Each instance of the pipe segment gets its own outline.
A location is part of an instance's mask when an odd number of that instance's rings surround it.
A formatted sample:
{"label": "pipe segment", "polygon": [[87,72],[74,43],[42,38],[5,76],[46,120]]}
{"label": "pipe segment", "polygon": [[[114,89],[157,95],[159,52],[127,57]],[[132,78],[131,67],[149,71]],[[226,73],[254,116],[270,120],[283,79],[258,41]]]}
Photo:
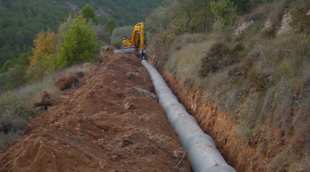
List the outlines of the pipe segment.
{"label": "pipe segment", "polygon": [[113,54],[126,53],[127,54],[134,53],[135,49],[133,48],[126,48],[122,49],[118,49],[113,51],[115,53]]}
{"label": "pipe segment", "polygon": [[167,117],[171,125],[177,134],[182,145],[189,155],[189,159],[191,167],[194,172],[235,172],[237,171],[227,164],[227,163],[216,148],[215,144],[213,140],[209,135],[205,134],[198,124],[195,118],[187,113],[186,109],[183,105],[179,103],[178,98],[173,94],[171,89],[168,86],[163,78],[156,69],[152,66],[145,60],[141,60],[142,65],[147,69],[150,76],[152,80],[158,99],[159,103],[164,109],[167,115]]}

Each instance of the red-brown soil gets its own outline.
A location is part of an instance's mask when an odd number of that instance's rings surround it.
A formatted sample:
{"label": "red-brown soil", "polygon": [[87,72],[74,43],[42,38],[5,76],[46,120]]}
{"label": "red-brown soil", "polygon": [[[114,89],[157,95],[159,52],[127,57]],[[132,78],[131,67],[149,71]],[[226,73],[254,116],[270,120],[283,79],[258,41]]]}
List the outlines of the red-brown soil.
{"label": "red-brown soil", "polygon": [[69,75],[65,75],[59,78],[55,81],[54,86],[62,91],[68,89],[72,88],[74,84],[75,85],[79,83],[79,80],[75,77],[71,75],[67,74]]}
{"label": "red-brown soil", "polygon": [[187,157],[187,153],[181,146],[176,135],[168,123],[164,112],[155,99],[153,86],[145,68],[141,65],[139,59],[132,55],[117,54],[117,55],[105,56],[104,66],[92,70],[84,74],[79,80],[78,88],[72,88],[63,92],[61,103],[50,108],[28,123],[27,133],[21,140],[9,145],[4,153],[0,155],[0,171],[36,172],[49,171],[109,171],[113,172],[136,171],[191,171]]}
{"label": "red-brown soil", "polygon": [[33,104],[36,106],[41,106],[45,107],[58,105],[58,104],[62,103],[62,98],[58,96],[51,94],[47,93],[45,90],[44,92],[42,92],[38,100]]}

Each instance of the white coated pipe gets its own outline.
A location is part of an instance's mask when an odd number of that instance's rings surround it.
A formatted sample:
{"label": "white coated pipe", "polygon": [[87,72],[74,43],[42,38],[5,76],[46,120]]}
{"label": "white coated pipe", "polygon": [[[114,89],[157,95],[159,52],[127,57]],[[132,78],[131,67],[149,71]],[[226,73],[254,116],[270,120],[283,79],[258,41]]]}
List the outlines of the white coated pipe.
{"label": "white coated pipe", "polygon": [[133,48],[126,48],[122,49],[118,49],[113,51],[115,55],[116,54],[123,53],[127,54],[134,53],[135,49]]}
{"label": "white coated pipe", "polygon": [[177,134],[183,147],[188,151],[189,155],[189,159],[191,167],[194,172],[236,172],[236,170],[229,166],[216,148],[215,144],[212,138],[208,135],[204,133],[197,123],[194,117],[188,114],[184,106],[180,104],[176,96],[172,92],[159,72],[145,60],[142,60],[141,63],[146,67],[154,85],[155,89],[158,99],[159,103],[164,109],[167,115],[169,121],[171,125]]}

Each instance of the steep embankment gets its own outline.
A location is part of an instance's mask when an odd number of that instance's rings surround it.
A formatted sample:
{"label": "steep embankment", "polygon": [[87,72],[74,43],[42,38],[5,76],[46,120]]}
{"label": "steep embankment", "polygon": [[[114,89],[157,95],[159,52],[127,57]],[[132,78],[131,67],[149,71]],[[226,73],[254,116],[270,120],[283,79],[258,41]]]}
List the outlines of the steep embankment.
{"label": "steep embankment", "polygon": [[[165,68],[165,56],[163,52],[164,49],[161,45],[159,41],[149,49],[149,58],[153,65],[158,67],[158,68],[171,88],[178,97],[181,103],[186,107],[188,112],[196,118],[201,128],[214,139],[217,147],[229,165],[233,167],[238,171],[246,172],[259,171],[274,171],[270,169],[277,164],[277,155],[279,155],[284,147],[283,143],[279,140],[269,138],[273,141],[268,144],[263,134],[267,135],[273,135],[273,131],[267,128],[261,128],[265,133],[257,134],[253,132],[249,138],[242,137],[240,134],[240,129],[238,124],[227,111],[220,110],[218,103],[214,100],[210,100],[207,95],[209,95],[208,90],[195,87],[187,85],[183,78],[177,77],[180,76],[180,71],[184,74],[186,70],[185,68],[175,68],[175,70],[170,71]],[[191,72],[186,75],[181,75],[184,77],[191,77]],[[242,106],[238,109],[238,110],[242,109]],[[299,171],[303,171],[301,167]],[[183,59],[177,59],[181,61]],[[189,67],[192,64],[188,64]]]}
{"label": "steep embankment", "polygon": [[105,65],[90,71],[80,78],[78,88],[66,90],[60,98],[61,103],[48,109],[37,118],[30,121],[27,127],[27,135],[22,139],[10,145],[0,157],[0,171],[94,171],[134,171],[138,169],[142,171],[190,171],[186,152],[180,145],[176,135],[171,128],[168,123],[163,110],[154,99],[154,89],[146,70],[140,63],[139,59],[132,55],[105,55]]}
{"label": "steep embankment", "polygon": [[[236,87],[231,88],[224,82],[220,84],[211,79],[204,82],[218,84],[218,90],[211,90],[216,93],[210,94],[210,91],[204,87],[193,86],[196,78],[187,70],[186,66],[191,66],[195,59],[193,59],[181,67],[176,64],[176,67],[169,71],[168,66],[175,63],[166,64],[170,62],[164,63],[166,58],[171,58],[164,54],[159,44],[156,44],[155,50],[149,59],[153,61],[153,64],[157,64],[162,74],[183,105],[187,108],[188,112],[196,118],[201,128],[215,140],[217,147],[229,164],[238,171],[250,172],[255,171],[269,172],[276,171],[295,171],[306,172],[309,168],[308,154],[306,148],[308,142],[304,135],[298,138],[298,132],[301,132],[302,127],[296,126],[289,128],[289,126],[279,127],[278,122],[269,120],[274,115],[271,111],[266,118],[262,118],[260,125],[257,125],[255,130],[252,128],[248,129],[243,126],[249,122],[242,118],[249,113],[245,111],[245,105],[252,97],[247,95],[247,97],[241,96],[236,98],[231,94],[222,94],[223,97],[220,99],[216,96],[221,93],[220,90],[222,87],[232,89]],[[227,100],[234,101],[234,103],[240,102],[240,106],[232,106],[231,108],[239,113],[234,117],[232,112],[227,110],[223,110],[223,106],[227,107],[231,106]],[[257,102],[253,101],[255,106],[247,107],[255,112],[260,112],[256,106],[261,107],[261,102]],[[247,120],[254,121],[257,116],[248,116]],[[292,131],[285,136],[283,129],[289,129]],[[185,59],[176,58],[175,64]],[[288,118],[285,122],[293,122],[292,118]],[[268,101],[264,104],[275,104],[277,103]],[[297,122],[301,126],[308,123]],[[301,114],[305,119],[307,114]],[[237,67],[242,66],[242,63],[236,65]],[[291,111],[293,116],[297,112]],[[225,72],[224,75],[230,77]],[[283,107],[282,111],[285,112]]]}
{"label": "steep embankment", "polygon": [[237,127],[234,123],[229,120],[229,114],[219,111],[215,102],[208,101],[203,98],[204,93],[199,90],[195,90],[187,91],[184,87],[180,85],[179,81],[175,78],[167,71],[162,71],[162,74],[182,103],[187,109],[190,114],[194,116],[197,120],[201,128],[209,135],[215,140],[217,147],[224,157],[229,165],[233,167],[238,171],[248,172],[257,171],[266,171],[266,165],[268,161],[268,158],[257,157],[257,154],[254,158],[253,156],[255,153],[255,149],[251,148],[247,143],[240,140],[236,133],[237,131]]}

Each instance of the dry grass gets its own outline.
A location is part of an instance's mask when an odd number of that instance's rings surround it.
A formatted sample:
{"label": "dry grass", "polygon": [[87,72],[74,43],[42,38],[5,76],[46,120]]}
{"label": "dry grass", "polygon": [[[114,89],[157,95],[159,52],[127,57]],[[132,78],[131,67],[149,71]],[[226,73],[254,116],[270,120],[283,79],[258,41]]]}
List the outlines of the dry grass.
{"label": "dry grass", "polygon": [[[265,4],[255,10],[250,14],[241,18],[244,21],[254,20],[253,24],[239,36],[232,38],[228,36],[213,33],[207,35],[197,34],[180,36],[165,44],[167,52],[165,58],[164,69],[169,70],[180,82],[187,89],[204,89],[208,91],[204,98],[217,102],[219,110],[229,112],[231,119],[239,125],[239,135],[246,139],[253,139],[252,135],[259,131],[263,138],[258,149],[272,150],[277,141],[281,140],[285,146],[281,147],[275,154],[277,161],[276,165],[269,168],[278,171],[292,171],[291,165],[286,165],[287,162],[293,162],[297,161],[304,162],[303,160],[309,158],[310,152],[310,137],[309,133],[310,123],[310,70],[310,34],[293,33],[279,36],[275,36],[275,30],[270,35],[266,35],[262,30],[267,19],[270,18],[272,30],[278,28],[284,13],[288,12],[293,5],[288,1],[278,1],[270,4]],[[203,59],[216,42],[224,42],[230,49],[229,53],[230,57],[236,59],[235,63],[229,64],[218,70],[206,73],[203,78],[200,78],[198,72]],[[310,165],[305,163],[297,164],[293,166],[299,166],[304,169]],[[280,135],[274,135],[274,131],[281,131]],[[197,40],[196,37],[202,37]],[[290,149],[295,151],[290,152]]]}
{"label": "dry grass", "polygon": [[36,117],[39,113],[38,109],[34,108],[33,104],[37,99],[41,93],[41,92],[46,91],[52,94],[58,95],[62,94],[58,89],[53,86],[54,82],[58,77],[67,73],[74,73],[82,70],[81,65],[77,65],[56,73],[51,73],[43,79],[32,84],[24,86],[18,89],[5,92],[0,95],[0,151],[3,151],[7,145],[13,141],[18,139],[22,136],[24,132],[24,128],[28,121]]}
{"label": "dry grass", "polygon": [[169,58],[166,62],[164,66],[165,70],[173,71],[181,81],[184,84],[188,87],[194,85],[198,85],[192,83],[197,83],[198,76],[198,72],[200,65],[201,59],[203,58],[213,42],[212,39],[208,41],[202,41],[207,39],[206,35],[201,34],[197,34],[193,36],[187,35],[182,36],[176,39],[173,43],[169,53]]}

